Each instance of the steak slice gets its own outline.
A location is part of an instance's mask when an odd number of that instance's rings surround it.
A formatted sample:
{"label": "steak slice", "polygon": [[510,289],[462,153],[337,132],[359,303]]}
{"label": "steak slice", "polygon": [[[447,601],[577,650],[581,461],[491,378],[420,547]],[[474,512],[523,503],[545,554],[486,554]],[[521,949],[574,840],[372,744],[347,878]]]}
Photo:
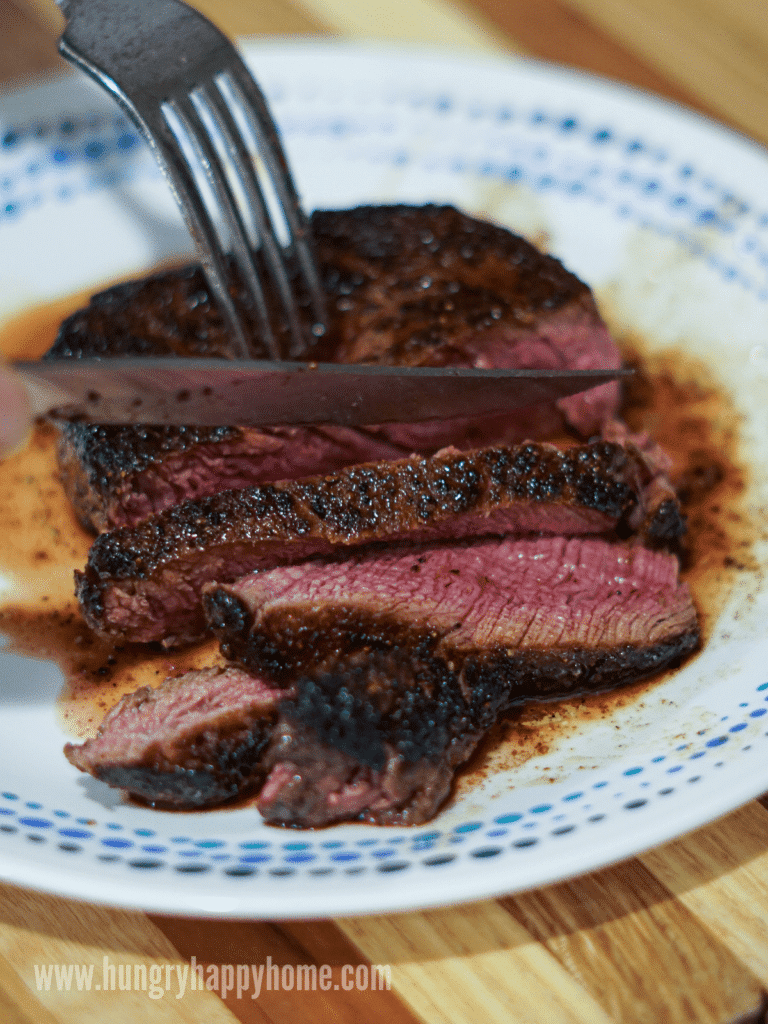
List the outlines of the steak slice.
{"label": "steak slice", "polygon": [[[331,315],[327,337],[319,342],[307,325],[305,350],[292,355],[333,361],[493,367],[594,368],[619,366],[620,358],[586,285],[517,235],[444,206],[386,206],[316,212],[311,219]],[[258,431],[233,428],[156,428],[69,424],[62,432],[60,455],[64,484],[83,524],[98,530],[129,524],[185,498],[199,498],[227,488],[330,471],[358,462],[417,453],[430,454],[449,443],[464,449],[550,435],[568,425],[588,437],[618,408],[618,384],[608,384],[583,394],[501,416],[382,426],[363,431]],[[49,356],[72,358],[129,355],[227,356],[228,344],[223,323],[199,268],[191,266],[118,285],[93,297],[89,305],[65,320]],[[254,323],[250,309],[245,309],[246,322]],[[309,453],[319,460],[309,469]]]}
{"label": "steak slice", "polygon": [[144,687],[122,698],[105,718],[96,736],[81,745],[67,744],[65,754],[73,765],[114,787],[123,789],[155,806],[195,809],[220,804],[257,787],[265,777],[261,762],[275,725],[279,700],[285,698],[285,690],[277,690],[263,680],[233,666],[193,671],[179,677],[166,679],[159,688]]}
{"label": "steak slice", "polygon": [[644,500],[648,469],[635,450],[603,441],[564,450],[533,442],[514,448],[495,447],[467,453],[448,450],[431,457],[359,465],[332,475],[226,492],[200,501],[186,501],[138,524],[101,535],[94,541],[85,570],[76,574],[76,591],[87,624],[104,636],[139,642],[161,641],[168,646],[194,639],[205,630],[200,591],[208,581],[230,582],[250,572],[384,542],[419,543],[472,536],[536,531],[555,534],[605,533],[620,527],[628,532],[649,519]]}
{"label": "steak slice", "polygon": [[601,434],[604,440],[619,444],[633,454],[643,468],[641,472],[643,491],[642,507],[635,512],[630,524],[643,539],[646,546],[678,547],[681,539],[686,530],[685,518],[682,514],[679,496],[670,478],[672,460],[664,450],[645,432],[633,434],[622,420],[614,419],[605,423]]}
{"label": "steak slice", "polygon": [[206,611],[227,657],[295,691],[281,704],[276,736],[263,764],[271,771],[257,801],[260,811],[271,822],[295,825],[321,825],[353,816],[379,824],[416,823],[431,817],[447,793],[453,774],[501,712],[530,699],[547,700],[613,688],[672,666],[699,646],[698,620],[687,587],[679,582],[675,557],[595,538],[552,538],[487,540],[408,551],[367,553],[341,563],[312,562],[249,575],[235,584],[206,587]]}
{"label": "steak slice", "polygon": [[211,584],[205,588],[205,610],[214,633],[220,638],[225,656],[281,684],[309,671],[325,671],[353,651],[381,650],[439,658],[461,681],[500,674],[507,678],[508,704],[530,698],[544,699],[609,688],[653,671],[697,646],[699,636],[696,613],[687,586],[679,581],[677,559],[670,554],[597,538],[557,537],[483,539],[421,548],[366,552],[342,561],[314,561],[252,573],[231,584]]}
{"label": "steak slice", "polygon": [[330,473],[360,462],[401,458],[409,453],[371,432],[336,426],[313,428],[277,428],[125,427],[70,423],[61,428],[58,455],[62,483],[83,527],[97,533],[123,526],[131,526],[184,500],[203,498],[224,490],[237,489],[319,473]]}
{"label": "steak slice", "polygon": [[[256,806],[266,808],[269,819],[293,825],[323,824],[328,818],[327,806],[333,809],[333,820],[353,819],[373,808],[404,825],[426,820],[442,802],[450,789],[453,763],[459,764],[458,751],[470,752],[480,734],[478,730],[452,745],[449,759],[444,751],[437,760],[409,762],[392,748],[383,764],[359,745],[345,743],[337,733],[334,743],[322,742],[316,730],[303,727],[299,721],[307,693],[296,703],[291,700],[294,690],[276,687],[232,664],[223,668],[198,670],[167,679],[156,688],[145,687],[121,699],[104,720],[96,736],[80,745],[67,744],[64,752],[72,764],[109,785],[156,807],[187,811],[216,806],[257,791],[269,774],[269,784],[263,788]],[[342,704],[350,679],[325,679],[323,684],[340,687],[338,694],[328,699]],[[276,808],[285,804],[289,792],[293,817]]]}
{"label": "steak slice", "polygon": [[[379,768],[379,760],[350,753],[331,742],[324,742],[314,725],[308,726],[299,720],[307,700],[303,698],[295,706],[286,701],[275,729],[273,743],[265,755],[263,766],[269,773],[256,800],[256,807],[269,824],[306,828],[352,820],[381,825],[415,826],[430,820],[449,796],[456,770],[468,759],[487,729],[475,722],[470,726],[470,714],[465,714],[463,720],[466,731],[460,736],[452,736],[447,747],[434,756],[410,760],[377,735],[376,752],[384,751],[384,764]],[[312,686],[341,687],[340,693],[356,709],[360,701],[352,698],[345,673],[343,677],[331,676],[314,682]],[[492,701],[484,717],[491,718],[495,705]],[[330,709],[337,706],[331,701],[324,706]],[[437,700],[445,700],[445,694],[438,693]]]}

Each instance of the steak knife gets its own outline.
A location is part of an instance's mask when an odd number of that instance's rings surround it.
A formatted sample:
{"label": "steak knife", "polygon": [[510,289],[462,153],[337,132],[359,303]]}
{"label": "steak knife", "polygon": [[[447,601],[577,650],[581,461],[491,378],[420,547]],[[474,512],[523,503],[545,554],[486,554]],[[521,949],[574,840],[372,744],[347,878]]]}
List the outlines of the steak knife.
{"label": "steak knife", "polygon": [[71,358],[15,363],[13,367],[28,387],[33,415],[47,415],[59,419],[108,424],[196,425],[203,426],[257,426],[325,424],[357,425],[466,417],[502,413],[575,394],[630,374],[630,369],[572,370],[442,368],[355,364],[336,364],[184,358],[115,358],[103,359]]}

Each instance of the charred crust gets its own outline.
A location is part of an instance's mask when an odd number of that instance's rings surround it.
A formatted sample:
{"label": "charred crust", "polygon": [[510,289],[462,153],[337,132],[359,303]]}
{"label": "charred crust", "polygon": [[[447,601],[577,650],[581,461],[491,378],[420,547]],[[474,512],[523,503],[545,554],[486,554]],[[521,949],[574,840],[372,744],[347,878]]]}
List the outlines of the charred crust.
{"label": "charred crust", "polygon": [[396,750],[407,762],[438,759],[460,737],[488,730],[501,711],[531,700],[552,700],[613,689],[674,666],[698,648],[701,636],[696,627],[646,646],[628,644],[593,648],[572,647],[510,651],[500,648],[474,652],[453,648],[450,633],[441,636],[435,631],[410,627],[389,617],[364,614],[339,605],[319,610],[251,620],[249,636],[241,631],[232,638],[221,632],[223,653],[252,671],[296,683],[296,698],[281,704],[281,714],[316,731],[322,743],[354,756],[373,769],[381,769],[386,747]]}
{"label": "charred crust", "polygon": [[[575,302],[594,307],[588,289],[557,260],[542,253],[525,240],[493,224],[476,220],[450,206],[422,205],[362,206],[348,211],[318,211],[313,214],[312,226],[323,271],[324,286],[333,310],[345,310],[356,304],[361,309],[359,326],[372,336],[385,333],[393,341],[386,352],[372,348],[365,357],[388,362],[452,361],[452,355],[467,333],[494,327],[500,322],[528,327],[533,317],[554,313]],[[343,323],[339,323],[342,349],[346,341]],[[350,347],[359,343],[349,335]]]}
{"label": "charred crust", "polygon": [[686,517],[682,514],[679,502],[674,498],[667,498],[658,505],[645,529],[646,541],[652,547],[670,546],[680,541],[686,532]]}
{"label": "charred crust", "polygon": [[211,298],[201,267],[191,264],[181,268],[159,272],[140,279],[121,283],[93,296],[88,306],[65,319],[48,356],[58,358],[108,358],[118,356],[226,356],[230,354],[226,327],[216,304]]}
{"label": "charred crust", "polygon": [[[239,621],[237,632],[218,625],[209,618],[209,625],[221,641],[221,648],[226,657],[281,684],[298,675],[332,671],[341,651],[355,652],[359,659],[361,651],[373,658],[385,653],[389,656],[398,649],[406,650],[416,662],[428,657],[439,639],[438,632],[413,628],[384,613],[364,615],[354,608],[336,604],[328,608],[295,615],[278,612],[261,616],[256,628],[252,610],[248,610],[244,629]],[[228,591],[225,587],[211,588],[212,594]]]}
{"label": "charred crust", "polygon": [[632,485],[632,463],[624,448],[612,442],[600,441],[569,449],[563,452],[549,445],[532,442],[515,448],[491,448],[480,453],[491,480],[505,496],[519,500],[568,502],[618,518],[628,515],[638,502],[638,496]]}
{"label": "charred crust", "polygon": [[203,599],[204,608],[209,625],[214,632],[238,637],[247,635],[251,623],[252,617],[246,604],[242,600],[225,588],[219,587],[204,592]]}
{"label": "charred crust", "polygon": [[358,762],[376,770],[383,769],[389,751],[394,751],[410,764],[426,761],[434,764],[443,759],[451,746],[463,736],[484,731],[490,727],[505,699],[507,686],[491,679],[481,680],[467,701],[457,675],[439,658],[415,658],[406,651],[395,649],[341,660],[337,671],[302,677],[296,682],[296,697],[281,703],[281,717],[314,730],[321,743],[354,757]]}
{"label": "charred crust", "polygon": [[108,764],[97,767],[96,776],[109,785],[127,790],[153,807],[197,809],[222,804],[255,789],[263,781],[262,757],[270,741],[275,715],[259,719],[229,735],[201,736],[177,754],[178,760],[171,761],[161,755],[148,758],[145,764]]}
{"label": "charred crust", "polygon": [[580,649],[576,648],[518,652],[512,655],[499,651],[468,660],[465,670],[469,686],[476,685],[476,680],[500,678],[511,680],[506,706],[511,707],[532,700],[552,700],[607,691],[648,677],[664,670],[678,667],[682,660],[699,649],[701,641],[700,630],[696,627],[646,646],[626,644],[611,648]]}
{"label": "charred crust", "polygon": [[98,473],[94,473],[91,459],[84,453],[84,449],[79,443],[79,433],[75,424],[66,424],[59,432],[57,444],[57,459],[63,487],[71,502],[78,520],[87,531],[98,532],[107,527],[107,506],[109,497],[98,483]]}
{"label": "charred crust", "polygon": [[281,711],[283,718],[311,727],[321,742],[351,756],[358,762],[380,771],[386,763],[386,749],[383,741],[381,712],[367,700],[358,680],[344,672],[344,675],[328,674],[315,679],[303,678],[297,681],[297,697],[282,702]]}

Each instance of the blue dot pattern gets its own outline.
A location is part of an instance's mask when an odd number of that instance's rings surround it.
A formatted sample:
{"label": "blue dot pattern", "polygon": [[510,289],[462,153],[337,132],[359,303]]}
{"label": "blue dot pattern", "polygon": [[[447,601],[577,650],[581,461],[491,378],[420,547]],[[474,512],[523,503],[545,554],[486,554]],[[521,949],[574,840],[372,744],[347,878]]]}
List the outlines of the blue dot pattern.
{"label": "blue dot pattern", "polygon": [[[52,845],[69,855],[78,853],[106,863],[137,871],[166,871],[192,877],[212,870],[231,880],[258,877],[265,872],[273,878],[290,878],[303,871],[313,878],[335,876],[340,872],[389,874],[409,870],[431,870],[466,861],[490,860],[496,857],[534,855],[541,845],[609,821],[610,815],[592,812],[588,790],[567,791],[557,802],[533,804],[486,819],[463,822],[446,831],[436,828],[404,834],[382,829],[378,835],[350,840],[315,838],[235,841],[216,837],[171,836],[158,842],[160,829],[138,828],[131,830],[117,822],[79,819],[80,827],[65,823],[72,812],[25,800],[19,793],[7,791],[0,794],[0,843],[14,837]],[[768,710],[749,701],[738,705],[744,719],[710,737],[708,728],[698,730],[698,743],[680,743],[672,754],[651,753],[644,765],[636,763],[621,770],[613,780],[599,779],[589,788],[619,801],[613,813],[638,814],[648,807],[653,797],[669,797],[682,782],[693,786],[702,776],[688,773],[686,764],[709,756],[724,745],[738,740],[739,734]],[[755,686],[756,701],[768,701],[768,683]],[[621,786],[621,780],[636,782],[639,791],[630,797]],[[664,775],[680,782],[662,784]],[[712,762],[712,770],[723,766],[723,761]],[[450,852],[458,844],[461,853]],[[768,740],[767,731],[758,735]]]}
{"label": "blue dot pattern", "polygon": [[[268,90],[286,140],[308,138],[354,147],[356,156],[401,167],[414,162],[425,169],[461,175],[472,174],[525,185],[539,192],[553,192],[596,205],[612,203],[617,214],[675,240],[704,261],[726,281],[736,283],[768,300],[765,271],[768,266],[768,240],[760,230],[768,227],[768,212],[752,211],[750,204],[685,161],[676,164],[666,149],[607,124],[592,124],[572,114],[519,109],[504,101],[494,107],[468,99],[409,92],[379,100],[367,118],[355,113],[331,118],[304,113],[305,102],[318,98],[317,83],[296,85],[292,92],[281,82]],[[15,219],[53,195],[64,204],[85,193],[160,174],[144,143],[123,115],[98,112],[6,127],[0,141],[0,228],[4,219]],[[491,161],[450,154],[438,156],[412,153],[400,146],[388,148],[379,144],[393,133],[392,120],[400,107],[422,112],[426,118],[475,120],[494,142],[492,148],[506,151],[510,158]],[[732,238],[739,265],[720,254],[705,253],[697,233],[703,226]],[[586,152],[578,156],[562,146],[564,141],[581,143]],[[753,265],[753,272],[743,270],[745,254]]]}

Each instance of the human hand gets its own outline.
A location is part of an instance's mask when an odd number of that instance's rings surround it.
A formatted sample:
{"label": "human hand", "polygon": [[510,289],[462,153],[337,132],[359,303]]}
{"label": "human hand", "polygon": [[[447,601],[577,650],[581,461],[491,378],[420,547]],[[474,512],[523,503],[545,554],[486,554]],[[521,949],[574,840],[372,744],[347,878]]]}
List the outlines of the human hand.
{"label": "human hand", "polygon": [[25,387],[12,370],[0,364],[0,458],[4,458],[12,454],[23,446],[31,430],[31,413],[29,397]]}

